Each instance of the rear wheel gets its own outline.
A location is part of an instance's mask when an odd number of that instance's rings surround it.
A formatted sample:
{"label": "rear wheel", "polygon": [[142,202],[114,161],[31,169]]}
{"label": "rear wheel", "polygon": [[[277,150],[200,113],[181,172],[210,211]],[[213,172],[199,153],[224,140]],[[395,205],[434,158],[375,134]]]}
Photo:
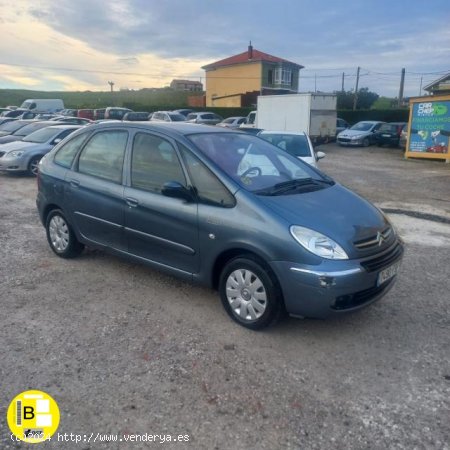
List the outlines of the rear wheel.
{"label": "rear wheel", "polygon": [[224,268],[220,277],[219,288],[222,303],[225,309],[232,319],[244,327],[255,330],[264,328],[276,322],[281,316],[284,309],[280,289],[274,275],[265,269],[257,260],[250,257],[238,257],[228,262]]}
{"label": "rear wheel", "polygon": [[54,253],[63,258],[73,258],[77,256],[82,252],[84,245],[79,242],[70,226],[64,216],[61,210],[52,210],[48,216],[46,222],[46,227],[47,239],[50,246]]}
{"label": "rear wheel", "polygon": [[33,176],[37,176],[38,172],[38,167],[39,163],[42,158],[42,156],[35,156],[33,157],[32,157],[28,165],[28,173]]}

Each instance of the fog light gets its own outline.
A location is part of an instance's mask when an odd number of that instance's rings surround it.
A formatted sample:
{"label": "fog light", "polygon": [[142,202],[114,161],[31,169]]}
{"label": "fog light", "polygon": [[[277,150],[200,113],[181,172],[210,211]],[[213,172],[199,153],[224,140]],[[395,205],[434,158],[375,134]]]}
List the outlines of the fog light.
{"label": "fog light", "polygon": [[333,277],[325,276],[320,276],[319,279],[319,283],[321,287],[330,287],[335,285],[336,283],[334,278]]}

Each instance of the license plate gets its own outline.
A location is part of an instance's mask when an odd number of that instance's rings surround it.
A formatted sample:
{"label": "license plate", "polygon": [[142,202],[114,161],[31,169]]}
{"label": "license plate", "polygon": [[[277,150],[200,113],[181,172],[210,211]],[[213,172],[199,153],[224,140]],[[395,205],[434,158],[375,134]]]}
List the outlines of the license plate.
{"label": "license plate", "polygon": [[388,137],[388,138],[392,136],[388,134],[382,134],[382,137]]}
{"label": "license plate", "polygon": [[396,275],[400,267],[400,262],[398,262],[394,264],[381,271],[378,275],[377,286],[379,286],[386,282],[392,278]]}

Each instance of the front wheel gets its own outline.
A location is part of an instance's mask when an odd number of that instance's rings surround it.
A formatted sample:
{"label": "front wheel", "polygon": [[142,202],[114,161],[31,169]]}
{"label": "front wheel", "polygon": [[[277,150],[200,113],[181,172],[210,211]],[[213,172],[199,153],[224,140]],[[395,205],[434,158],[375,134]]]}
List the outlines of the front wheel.
{"label": "front wheel", "polygon": [[33,157],[32,157],[28,165],[28,173],[33,176],[37,176],[39,163],[42,158],[42,156],[35,156]]}
{"label": "front wheel", "polygon": [[368,138],[364,138],[362,142],[362,143],[364,147],[368,147],[370,144],[370,142]]}
{"label": "front wheel", "polygon": [[243,257],[238,257],[227,263],[222,272],[219,284],[219,290],[223,306],[232,319],[244,327],[255,330],[264,328],[276,322],[282,314],[284,308],[280,289],[274,275],[263,268],[261,264],[254,259]]}
{"label": "front wheel", "polygon": [[46,222],[46,231],[48,243],[55,254],[63,258],[73,258],[77,256],[82,252],[84,245],[78,241],[73,231],[64,216],[61,210],[52,210],[48,216]]}

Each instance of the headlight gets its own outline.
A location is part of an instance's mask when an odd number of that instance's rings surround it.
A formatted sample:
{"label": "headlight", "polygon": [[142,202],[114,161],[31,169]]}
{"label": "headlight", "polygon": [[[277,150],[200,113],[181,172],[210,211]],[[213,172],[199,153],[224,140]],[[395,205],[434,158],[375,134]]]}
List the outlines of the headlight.
{"label": "headlight", "polygon": [[24,151],[12,151],[8,153],[8,156],[15,157],[19,157],[23,155]]}
{"label": "headlight", "polygon": [[324,235],[313,230],[303,227],[294,225],[290,227],[290,231],[295,240],[307,250],[316,255],[328,259],[337,259],[339,260],[348,259],[348,256],[341,246],[331,239]]}
{"label": "headlight", "polygon": [[356,135],[358,136],[354,136],[350,139],[354,140],[358,140],[362,138],[364,136],[362,135]]}

